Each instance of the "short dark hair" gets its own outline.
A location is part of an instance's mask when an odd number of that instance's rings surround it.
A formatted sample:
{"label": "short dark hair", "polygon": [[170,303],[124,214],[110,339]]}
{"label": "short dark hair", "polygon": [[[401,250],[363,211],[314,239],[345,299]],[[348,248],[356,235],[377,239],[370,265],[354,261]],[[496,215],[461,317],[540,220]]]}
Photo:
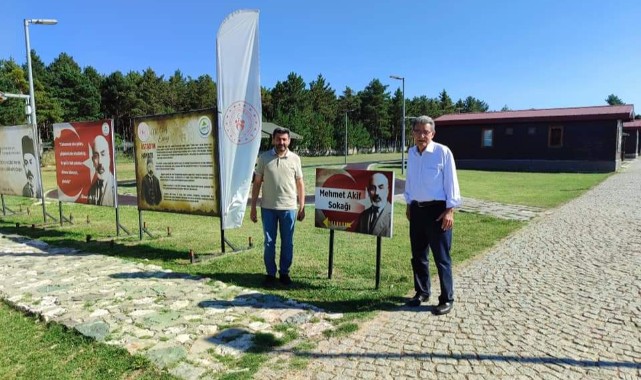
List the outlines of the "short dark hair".
{"label": "short dark hair", "polygon": [[282,127],[278,127],[273,130],[272,138],[273,137],[278,134],[287,134],[289,137],[290,133],[290,130],[286,128]]}

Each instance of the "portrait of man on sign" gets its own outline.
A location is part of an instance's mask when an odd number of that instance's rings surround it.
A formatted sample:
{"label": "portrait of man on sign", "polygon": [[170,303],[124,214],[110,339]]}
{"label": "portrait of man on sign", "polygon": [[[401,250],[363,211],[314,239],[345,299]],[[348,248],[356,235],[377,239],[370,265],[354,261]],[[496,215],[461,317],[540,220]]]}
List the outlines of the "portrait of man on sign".
{"label": "portrait of man on sign", "polygon": [[90,145],[92,162],[95,170],[95,175],[91,186],[88,195],[87,203],[95,205],[114,206],[114,177],[111,171],[111,152],[109,144],[106,138],[101,135],[97,135]]}
{"label": "portrait of man on sign", "polygon": [[26,197],[37,198],[41,198],[42,194],[42,190],[38,175],[38,169],[35,155],[34,142],[30,137],[25,135],[22,139],[22,145],[23,167],[27,182],[24,186],[21,194]]}
{"label": "portrait of man on sign", "polygon": [[162,195],[160,186],[160,182],[154,173],[154,169],[153,154],[150,153],[147,157],[146,161],[147,169],[147,174],[143,177],[142,182],[142,192],[146,203],[153,206],[158,205],[162,200]]}
{"label": "portrait of man on sign", "polygon": [[384,173],[375,173],[370,178],[368,186],[366,190],[370,200],[371,206],[363,211],[358,218],[358,223],[357,232],[369,234],[377,236],[384,236],[389,237],[391,234],[391,205],[388,200],[389,190],[389,179]]}

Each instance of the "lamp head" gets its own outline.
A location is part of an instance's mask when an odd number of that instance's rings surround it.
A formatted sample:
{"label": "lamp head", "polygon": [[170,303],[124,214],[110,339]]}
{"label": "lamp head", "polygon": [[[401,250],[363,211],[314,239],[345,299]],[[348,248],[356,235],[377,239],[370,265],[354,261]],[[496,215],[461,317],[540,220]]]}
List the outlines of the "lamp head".
{"label": "lamp head", "polygon": [[59,22],[55,19],[28,19],[24,21],[27,23],[44,25],[54,25],[58,23]]}

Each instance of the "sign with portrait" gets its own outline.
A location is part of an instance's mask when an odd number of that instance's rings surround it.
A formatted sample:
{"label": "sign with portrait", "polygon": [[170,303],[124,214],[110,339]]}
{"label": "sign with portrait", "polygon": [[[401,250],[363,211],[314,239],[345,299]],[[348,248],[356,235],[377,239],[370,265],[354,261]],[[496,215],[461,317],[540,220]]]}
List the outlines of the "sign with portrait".
{"label": "sign with portrait", "polygon": [[138,209],[147,210],[220,216],[218,194],[218,171],[216,145],[214,139],[217,134],[215,114],[213,110],[191,112],[136,118],[134,122],[136,175],[138,198]]}
{"label": "sign with portrait", "polygon": [[58,123],[53,125],[57,183],[59,200],[64,202],[79,203],[113,207],[117,206],[117,186],[115,172],[114,145],[113,120],[100,120],[98,121]]}
{"label": "sign with portrait", "polygon": [[0,194],[7,195],[14,195],[35,198],[42,198],[42,183],[40,170],[36,156],[36,146],[33,137],[33,130],[31,126],[25,125],[13,126],[0,127]]}
{"label": "sign with portrait", "polygon": [[316,173],[315,210],[315,227],[368,234],[376,236],[391,237],[393,228],[393,211],[394,173],[390,171],[331,169],[317,168]]}

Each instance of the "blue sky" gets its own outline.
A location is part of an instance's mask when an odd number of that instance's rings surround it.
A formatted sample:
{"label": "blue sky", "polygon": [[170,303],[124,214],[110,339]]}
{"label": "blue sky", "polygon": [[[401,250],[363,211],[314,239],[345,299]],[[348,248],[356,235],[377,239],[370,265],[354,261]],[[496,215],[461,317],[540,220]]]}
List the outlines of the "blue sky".
{"label": "blue sky", "polygon": [[0,59],[12,57],[20,64],[25,63],[24,18],[55,18],[60,22],[54,26],[31,25],[29,30],[31,45],[47,65],[62,52],[68,53],[82,66],[92,66],[102,73],[140,71],[150,67],[167,78],[177,69],[194,78],[206,73],[216,79],[215,40],[217,29],[225,16],[237,9],[260,9],[260,40],[261,84],[270,88],[294,71],[308,83],[322,74],[339,96],[347,86],[359,92],[375,77],[388,85],[391,93],[402,83],[389,78],[391,74],[405,77],[405,91],[408,98],[421,95],[436,97],[444,88],[454,100],[471,95],[487,102],[492,110],[499,110],[505,105],[512,109],[546,108],[603,105],[607,96],[613,92],[627,103],[635,104],[635,113],[641,112],[641,0],[503,0],[401,0],[391,1],[341,0],[306,1],[300,0],[190,0],[172,1],[150,0],[3,0],[0,10]]}

